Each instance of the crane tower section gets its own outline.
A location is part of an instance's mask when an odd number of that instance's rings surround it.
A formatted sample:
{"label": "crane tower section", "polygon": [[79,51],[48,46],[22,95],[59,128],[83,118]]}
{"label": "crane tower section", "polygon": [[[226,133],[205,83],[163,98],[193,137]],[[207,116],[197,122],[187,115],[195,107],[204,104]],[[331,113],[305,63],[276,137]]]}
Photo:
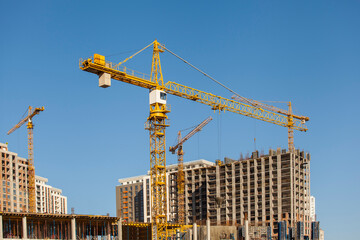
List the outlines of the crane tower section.
{"label": "crane tower section", "polygon": [[[35,186],[35,173],[33,147],[33,131],[34,125],[32,121],[32,118],[39,113],[44,110],[44,107],[38,108],[33,109],[33,107],[29,106],[28,110],[28,114],[17,124],[11,129],[7,133],[8,135],[15,131],[16,129],[20,128],[23,124],[27,122],[28,136],[28,172],[29,178],[28,189],[29,207],[28,209],[30,213],[36,213],[36,207]],[[24,210],[25,212],[25,208],[24,206]]]}

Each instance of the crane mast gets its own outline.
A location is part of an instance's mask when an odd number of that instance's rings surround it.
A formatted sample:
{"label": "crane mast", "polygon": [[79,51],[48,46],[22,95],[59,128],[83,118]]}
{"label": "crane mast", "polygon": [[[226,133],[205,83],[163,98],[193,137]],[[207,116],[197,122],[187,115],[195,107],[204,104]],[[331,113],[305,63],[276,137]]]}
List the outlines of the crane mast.
{"label": "crane mast", "polygon": [[[170,112],[170,106],[166,104],[166,95],[170,94],[210,106],[212,110],[227,111],[267,122],[284,127],[292,126],[291,130],[308,131],[304,120],[297,119],[292,115],[288,116],[250,104],[229,99],[196,89],[171,81],[164,83],[161,68],[159,53],[166,51],[171,52],[163,45],[156,40],[150,44],[118,64],[106,61],[104,56],[95,53],[92,58],[84,59],[80,59],[79,66],[81,70],[99,75],[99,86],[105,88],[111,86],[111,79],[112,79],[149,89],[150,113],[145,124],[145,129],[149,130],[150,138],[150,162],[152,210],[153,240],[162,239],[166,239],[167,235],[166,168],[165,137],[165,129],[169,126],[167,114]],[[138,72],[127,68],[123,64],[131,58],[151,46],[153,46],[152,66],[150,75]]]}
{"label": "crane mast", "polygon": [[251,105],[260,109],[264,109],[278,113],[287,117],[287,121],[288,135],[288,148],[290,152],[294,152],[295,148],[294,143],[294,118],[299,120],[304,123],[307,121],[309,121],[309,117],[294,115],[292,111],[292,105],[290,101],[288,103],[288,110],[284,110],[277,107],[254,100],[237,95],[233,95],[232,98],[240,102],[246,103]]}
{"label": "crane mast", "polygon": [[[151,185],[152,207],[152,222],[153,224],[152,239],[163,239],[167,235],[166,231],[167,217],[167,194],[166,189],[167,185],[166,178],[166,153],[165,134],[165,130],[169,125],[167,119],[168,119],[167,114],[170,111],[166,104],[166,93],[162,91],[160,86],[150,90],[150,94],[149,98],[150,102],[150,114],[145,125],[145,129],[149,130],[150,138],[150,173]],[[163,52],[162,46],[156,41],[153,46],[153,55],[151,75],[151,80],[160,85],[159,82],[163,85],[163,80],[160,62],[159,52]]]}
{"label": "crane mast", "polygon": [[212,120],[212,117],[210,116],[198,125],[183,138],[181,136],[181,131],[178,132],[178,143],[174,146],[170,147],[169,150],[173,155],[177,149],[178,161],[177,186],[178,188],[178,222],[181,226],[185,224],[185,193],[184,195],[185,187],[185,181],[183,167],[183,154],[184,156],[183,147],[183,143],[185,142],[195,134],[198,132]]}
{"label": "crane mast", "polygon": [[[34,108],[30,106],[28,108],[28,115],[24,118],[17,124],[11,129],[7,133],[8,135],[15,131],[15,130],[19,128],[26,122],[27,122],[28,135],[28,178],[29,176],[28,190],[29,206],[28,211],[31,213],[36,213],[36,207],[35,186],[35,173],[33,147],[33,130],[34,126],[32,120],[33,117],[38,114],[42,111],[44,111],[44,107],[32,109]],[[27,211],[25,205],[23,211]]]}

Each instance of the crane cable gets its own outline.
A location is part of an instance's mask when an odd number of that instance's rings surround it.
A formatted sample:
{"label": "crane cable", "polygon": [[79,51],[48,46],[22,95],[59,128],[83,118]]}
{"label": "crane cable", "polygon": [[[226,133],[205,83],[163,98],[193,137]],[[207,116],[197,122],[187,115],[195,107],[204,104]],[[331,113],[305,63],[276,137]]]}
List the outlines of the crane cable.
{"label": "crane cable", "polygon": [[137,55],[138,54],[154,44],[154,42],[151,43],[145,47],[135,53],[129,57],[127,58],[123,61],[115,65],[114,68],[116,68],[122,64],[126,62],[130,59]]}
{"label": "crane cable", "polygon": [[[181,60],[185,63],[187,64],[204,75],[212,80],[216,83],[218,84],[229,91],[238,96],[242,96],[236,92],[220,82],[215,79],[208,74],[193,65],[178,55],[171,51],[165,47],[163,48],[168,51],[168,52]],[[251,102],[246,99],[247,98],[241,97],[247,100],[246,101],[246,102],[252,105],[254,105]]]}

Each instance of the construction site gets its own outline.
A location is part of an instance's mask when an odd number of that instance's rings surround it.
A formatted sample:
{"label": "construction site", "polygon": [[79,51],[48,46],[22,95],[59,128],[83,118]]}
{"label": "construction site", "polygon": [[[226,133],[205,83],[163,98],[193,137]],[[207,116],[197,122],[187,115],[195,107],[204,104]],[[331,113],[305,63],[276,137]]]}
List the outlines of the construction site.
{"label": "construction site", "polygon": [[[294,114],[292,103],[288,101],[286,110],[242,96],[193,65],[156,40],[118,64],[107,61],[103,55],[95,54],[91,58],[80,59],[79,69],[97,76],[101,88],[111,87],[111,79],[141,87],[149,90],[149,115],[145,123],[145,129],[149,131],[150,160],[149,171],[144,175],[121,179],[116,189],[116,217],[91,215],[67,214],[65,200],[53,200],[53,212],[46,210],[42,211],[48,205],[39,203],[41,186],[36,187],[36,183],[46,180],[35,176],[33,152],[33,118],[44,111],[44,107],[29,107],[26,116],[7,133],[10,134],[26,123],[28,131],[28,159],[20,158],[8,151],[7,144],[1,144],[4,194],[0,206],[3,211],[0,215],[0,240],[4,238],[25,239],[82,239],[133,240],[137,239],[168,240],[172,239],[201,240],[242,240],[259,239],[290,240],[319,239],[319,222],[313,221],[310,215],[310,154],[295,148],[294,141],[294,131],[307,132],[306,124],[310,117]],[[209,110],[220,113],[230,112],[283,127],[288,131],[288,149],[269,149],[267,153],[252,152],[251,156],[213,161],[201,160],[184,162],[184,143],[212,121],[212,117],[207,118],[196,126],[184,137],[179,130],[176,144],[170,147],[166,147],[166,130],[170,125],[168,117],[170,106],[166,103],[168,94],[209,106]],[[226,98],[174,82],[164,82],[159,56],[164,52],[176,57],[217,84],[231,92],[232,98]],[[152,66],[150,75],[141,73],[123,66],[128,61],[148,48],[152,48]],[[166,152],[177,155],[178,164],[166,165]],[[12,154],[17,160],[12,165],[11,160]],[[6,198],[15,200],[17,196],[17,202],[7,202]],[[55,190],[57,197],[61,196],[61,191]]]}

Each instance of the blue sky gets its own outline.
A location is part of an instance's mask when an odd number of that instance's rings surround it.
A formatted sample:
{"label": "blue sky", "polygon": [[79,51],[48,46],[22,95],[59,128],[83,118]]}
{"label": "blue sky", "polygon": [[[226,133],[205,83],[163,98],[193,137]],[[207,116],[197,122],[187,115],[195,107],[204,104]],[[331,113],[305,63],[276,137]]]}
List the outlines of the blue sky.
{"label": "blue sky", "polygon": [[[99,89],[96,76],[78,69],[79,58],[87,58],[95,53],[104,54],[110,61],[119,62],[155,39],[245,97],[267,101],[292,101],[296,113],[310,117],[308,133],[295,133],[295,146],[311,153],[311,190],[317,201],[317,214],[328,239],[349,239],[355,236],[360,214],[358,203],[360,192],[358,170],[360,166],[357,149],[360,132],[356,122],[359,117],[360,57],[360,1],[222,1],[163,1],[156,4],[149,1],[109,1],[102,3],[94,1],[0,1],[0,19],[2,32],[0,40],[0,142],[9,142],[9,149],[27,157],[27,142],[25,126],[7,137],[6,132],[20,120],[28,105],[45,107],[45,111],[34,119],[35,165],[37,174],[49,178],[49,184],[61,188],[68,199],[69,210],[73,206],[78,213],[115,215],[115,188],[118,179],[146,173],[149,168],[149,137],[143,127],[148,115],[148,91],[144,89],[114,81],[112,87],[107,89]],[[254,136],[257,140],[257,149],[266,151],[270,148],[287,147],[287,129],[231,113],[219,114],[213,112],[205,105],[170,96],[168,102],[173,109],[169,116],[172,125],[167,129],[167,146],[175,142],[177,130],[194,126],[210,115],[215,119],[207,127],[184,146],[186,161],[202,158],[212,161],[220,157],[238,158],[241,152],[245,154],[254,150]],[[231,94],[165,52],[161,57],[164,79],[177,82],[230,98]],[[151,63],[151,51],[147,51],[125,64],[130,68],[149,74]],[[176,163],[176,156],[167,154],[167,164]]]}

